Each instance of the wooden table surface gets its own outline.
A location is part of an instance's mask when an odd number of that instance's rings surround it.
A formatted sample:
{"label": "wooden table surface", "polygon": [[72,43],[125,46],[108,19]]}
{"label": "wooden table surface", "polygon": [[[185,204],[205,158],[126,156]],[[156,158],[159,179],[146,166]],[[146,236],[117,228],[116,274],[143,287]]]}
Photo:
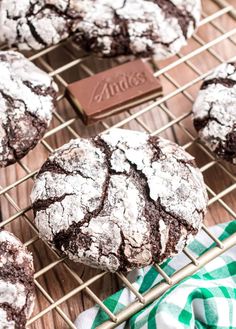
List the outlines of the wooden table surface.
{"label": "wooden table surface", "polygon": [[[141,108],[109,118],[104,122],[88,127],[84,126],[66,100],[62,98],[57,105],[57,111],[49,130],[59,127],[61,123],[58,119],[66,121],[71,120],[71,129],[64,128],[48,137],[20,162],[5,169],[1,169],[0,184],[3,189],[12,185],[0,198],[1,216],[2,221],[10,219],[5,227],[13,232],[25,243],[35,237],[35,242],[30,244],[29,248],[33,253],[36,272],[43,268],[57,259],[53,252],[38,238],[28,222],[33,220],[29,197],[33,182],[31,173],[38,170],[47,157],[50,151],[62,145],[78,135],[83,136],[90,136],[110,127],[140,110]],[[190,113],[193,101],[199,88],[199,82],[160,105],[130,121],[121,127],[154,132],[164,127],[160,135],[175,141],[196,157],[197,164],[202,168],[205,181],[209,189],[210,206],[204,223],[211,225],[232,219],[236,210],[236,193],[234,189],[235,168],[222,161],[216,161],[208,151],[196,141],[196,134],[193,128]],[[236,38],[234,33],[231,39],[222,40],[212,47],[210,51],[204,51],[165,73],[161,78],[164,88],[164,94],[168,95],[180,87],[219,64],[221,60],[225,61],[236,55]],[[219,28],[227,32],[236,28],[236,21],[226,13],[213,21],[214,25],[208,23],[200,27],[195,38],[190,40],[188,46],[181,50],[180,58],[176,56],[156,64],[161,69],[202,46],[201,42],[204,44],[223,35]],[[54,302],[78,286],[77,282],[62,262],[36,279],[39,283],[51,297]],[[101,71],[115,63],[109,60],[99,60],[91,57],[85,59],[81,65],[76,65],[60,73],[59,77],[54,74],[63,92],[62,82],[69,82],[86,77],[89,73]],[[69,41],[34,62],[47,70],[55,70],[79,57],[78,50]],[[60,305],[64,313],[73,321],[80,312],[95,304],[93,300],[83,291]],[[66,323],[56,310],[52,310],[28,327],[34,329],[56,329],[69,328]],[[107,274],[89,287],[102,299],[118,289],[119,283],[116,276]],[[85,281],[101,272],[79,264],[66,263]],[[36,288],[37,298],[33,316],[45,309],[50,304],[40,290]],[[211,15],[220,10],[213,0],[203,0],[204,13]],[[235,6],[236,0],[227,1]],[[183,117],[181,121],[175,118]],[[20,216],[20,211],[26,215]],[[225,196],[224,189],[228,189]],[[18,182],[16,187],[14,182]]]}

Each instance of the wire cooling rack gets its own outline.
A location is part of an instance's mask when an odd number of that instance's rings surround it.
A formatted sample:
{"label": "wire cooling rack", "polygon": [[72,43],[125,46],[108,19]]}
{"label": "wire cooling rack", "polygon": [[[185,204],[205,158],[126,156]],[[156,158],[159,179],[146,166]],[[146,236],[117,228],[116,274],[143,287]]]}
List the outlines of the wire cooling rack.
{"label": "wire cooling rack", "polygon": [[[39,239],[37,230],[34,224],[31,206],[28,196],[32,187],[34,176],[50,152],[72,138],[83,136],[89,136],[112,127],[122,127],[145,131],[153,135],[159,134],[181,144],[187,151],[194,155],[204,176],[209,196],[209,212],[206,220],[208,224],[222,220],[236,218],[235,190],[236,186],[235,167],[215,159],[214,155],[198,140],[191,122],[191,107],[202,80],[212,68],[222,62],[236,59],[236,21],[235,0],[228,2],[221,0],[203,0],[203,17],[197,33],[179,55],[159,64],[154,76],[161,78],[164,88],[164,97],[140,107],[115,116],[90,127],[85,127],[70,106],[64,96],[64,91],[67,84],[118,64],[113,60],[101,60],[87,56],[70,40],[31,55],[30,59],[54,77],[60,88],[60,93],[57,99],[57,109],[54,113],[52,125],[42,141],[35,150],[15,165],[2,170],[0,177],[1,219],[0,227],[4,226],[15,233],[33,253],[36,267],[35,280],[37,297],[35,311],[27,326],[34,329],[49,328],[75,328],[73,323],[77,314],[97,302],[110,318],[98,328],[103,329],[113,328],[155,299],[172,286],[236,244],[236,233],[224,241],[220,241],[210,233],[205,225],[202,229],[216,244],[196,260],[187,248],[183,251],[189,260],[188,264],[170,277],[158,265],[154,266],[163,278],[162,282],[142,296],[121,273],[113,275],[87,268],[86,266],[73,264]],[[118,289],[117,281],[126,285],[136,297],[136,301],[117,314],[113,314],[102,301],[105,296]],[[8,49],[3,45],[0,49]]]}

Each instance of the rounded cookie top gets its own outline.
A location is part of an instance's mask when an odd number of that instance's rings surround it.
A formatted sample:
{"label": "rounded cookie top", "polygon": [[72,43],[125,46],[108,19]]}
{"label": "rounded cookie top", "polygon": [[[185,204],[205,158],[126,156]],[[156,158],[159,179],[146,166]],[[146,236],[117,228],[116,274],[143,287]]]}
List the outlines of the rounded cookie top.
{"label": "rounded cookie top", "polygon": [[37,176],[31,197],[35,214],[35,220],[41,236],[69,256],[70,259],[111,271],[128,270],[161,261],[177,253],[183,249],[190,238],[197,233],[201,225],[206,209],[207,198],[202,176],[200,170],[196,168],[192,157],[176,144],[158,137],[151,137],[144,133],[118,129],[113,129],[94,138],[74,140],[55,151],[44,164]]}
{"label": "rounded cookie top", "polygon": [[86,51],[93,51],[103,56],[129,55],[148,56],[153,55],[158,59],[163,59],[177,53],[182,46],[186,45],[188,38],[192,35],[200,20],[201,4],[201,0],[172,0],[168,1],[162,0],[119,0],[115,1],[109,0],[81,0],[79,6],[81,19],[74,22],[73,28],[77,35],[77,41]]}
{"label": "rounded cookie top", "polygon": [[0,234],[0,327],[10,329],[24,329],[28,318],[29,318],[32,312],[34,304],[34,288],[33,275],[34,273],[33,260],[32,256],[15,236],[7,231],[1,229]]}
{"label": "rounded cookie top", "polygon": [[0,70],[1,74],[0,85],[0,166],[2,167],[13,163],[22,158],[30,150],[35,147],[37,143],[43,136],[51,120],[55,97],[56,97],[57,87],[50,76],[38,68],[31,62],[19,53],[11,51],[0,51]]}
{"label": "rounded cookie top", "polygon": [[51,45],[56,44],[70,35],[71,27],[72,23],[76,16],[76,6],[77,0],[20,0],[0,0],[0,40],[3,42],[7,42],[10,46],[14,45],[23,50],[29,50],[33,49],[38,50]]}
{"label": "rounded cookie top", "polygon": [[204,81],[201,87],[193,107],[193,122],[195,127],[198,132],[199,136],[216,155],[236,165],[236,63],[224,63],[216,68]]}

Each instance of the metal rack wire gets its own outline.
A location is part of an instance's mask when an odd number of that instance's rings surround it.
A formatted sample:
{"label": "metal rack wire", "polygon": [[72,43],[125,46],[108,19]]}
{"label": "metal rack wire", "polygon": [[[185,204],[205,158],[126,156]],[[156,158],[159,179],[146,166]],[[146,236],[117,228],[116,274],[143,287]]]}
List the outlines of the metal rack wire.
{"label": "metal rack wire", "polygon": [[[152,135],[161,134],[169,134],[186,149],[191,153],[201,153],[204,160],[199,165],[204,175],[217,166],[218,171],[227,183],[222,190],[216,190],[206,180],[206,186],[210,197],[209,202],[209,208],[215,209],[219,204],[229,218],[236,218],[236,210],[228,198],[228,194],[235,197],[236,179],[233,168],[224,162],[216,160],[213,154],[198,140],[196,135],[188,123],[191,116],[191,105],[194,100],[194,90],[196,91],[202,79],[207,75],[211,68],[207,64],[204,73],[200,68],[199,61],[211,58],[211,63],[217,64],[229,60],[236,60],[236,37],[236,11],[234,7],[224,0],[203,0],[203,16],[198,33],[191,40],[191,48],[187,47],[176,57],[163,63],[153,75],[160,77],[167,90],[164,97],[135,110],[130,110],[113,118],[105,120],[93,127],[86,130],[65,99],[64,90],[73,77],[77,79],[94,74],[92,67],[100,70],[111,65],[116,65],[115,61],[97,61],[89,58],[78,49],[77,45],[70,40],[31,55],[30,59],[39,65],[58,81],[61,92],[57,99],[58,106],[53,115],[54,119],[52,125],[42,141],[38,151],[44,152],[44,156],[53,151],[56,146],[54,138],[56,134],[68,135],[68,139],[78,137],[83,130],[85,135],[115,127],[129,127],[146,131]],[[110,319],[98,328],[103,329],[113,328],[150,303],[173,285],[194,272],[219,255],[236,244],[236,233],[224,241],[220,241],[210,233],[207,227],[203,225],[203,229],[210,239],[215,242],[215,246],[196,259],[187,248],[183,251],[189,260],[188,264],[170,277],[156,264],[155,268],[165,280],[144,294],[139,293],[123,274],[119,273],[117,275],[123,284],[129,288],[136,297],[136,301],[117,314],[113,314],[102,301],[101,297],[93,292],[91,285],[103,279],[107,272],[98,272],[91,277],[83,280],[68,260],[47,246],[53,256],[49,258],[47,265],[37,267],[34,279],[37,291],[41,293],[47,302],[46,306],[42,308],[38,307],[32,318],[28,322],[29,328],[41,328],[35,324],[51,312],[56,312],[62,319],[62,324],[60,328],[75,328],[73,323],[74,317],[66,313],[61,305],[80,293],[84,292],[107,313]],[[18,162],[20,176],[9,182],[0,186],[0,194],[3,218],[0,227],[6,226],[16,232],[14,228],[20,221],[26,223],[29,237],[24,244],[30,248],[36,244],[40,239],[32,218],[31,206],[28,199],[28,204],[22,206],[17,203],[14,197],[15,193],[20,193],[22,185],[27,184],[31,186],[34,177],[40,167],[41,163],[36,168],[32,168],[30,154],[26,159]],[[66,272],[73,279],[74,287],[56,300],[44,286],[40,279],[49,272],[61,265],[60,271]],[[147,116],[152,112],[165,122],[150,125]],[[59,52],[64,52],[66,60],[55,68],[54,57]],[[177,80],[175,73],[175,68],[182,68],[184,72],[188,72],[186,82],[184,76]],[[205,40],[202,35],[201,29],[210,29],[214,38]],[[183,111],[176,113],[173,106],[174,102],[183,102]],[[229,53],[226,58],[225,53],[220,50],[226,46],[230,49]],[[6,203],[11,210],[5,214],[3,208]],[[218,25],[219,19],[223,19],[227,24]],[[4,173],[5,176],[9,173],[7,168]],[[182,138],[175,137],[181,133]],[[4,45],[1,49],[6,49]]]}

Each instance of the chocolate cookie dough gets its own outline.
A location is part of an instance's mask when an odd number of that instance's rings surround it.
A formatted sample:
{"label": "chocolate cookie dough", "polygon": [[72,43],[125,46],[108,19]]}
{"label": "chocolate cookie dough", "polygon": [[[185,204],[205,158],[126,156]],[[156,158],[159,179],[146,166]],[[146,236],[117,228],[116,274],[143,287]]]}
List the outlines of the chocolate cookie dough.
{"label": "chocolate cookie dough", "polygon": [[201,87],[198,95],[193,107],[194,126],[198,132],[199,136],[216,155],[236,165],[236,63],[224,63],[215,69],[204,81]]}
{"label": "chocolate cookie dough", "polygon": [[79,3],[79,11],[81,19],[75,20],[73,25],[73,29],[77,34],[77,41],[80,46],[88,51],[92,51],[102,56],[108,57],[122,55],[155,56],[156,59],[163,59],[175,54],[187,43],[187,39],[192,36],[200,20],[201,6],[200,0],[118,0],[114,1],[110,0],[81,0]]}
{"label": "chocolate cookie dough", "polygon": [[17,238],[12,234],[2,229],[0,232],[0,329],[25,329],[27,319],[29,318],[33,310],[34,302],[34,288],[33,275],[34,273],[33,260],[31,255]]}
{"label": "chocolate cookie dough", "polygon": [[57,43],[66,38],[70,35],[73,21],[77,15],[76,6],[79,2],[79,0],[16,0],[0,0],[0,41],[8,43],[9,46],[16,46],[22,50],[38,50]]}
{"label": "chocolate cookie dough", "polygon": [[0,167],[9,165],[20,159],[32,149],[36,146],[37,142],[42,138],[50,122],[52,115],[52,111],[54,108],[54,102],[56,95],[57,87],[50,76],[38,68],[31,62],[22,55],[16,52],[10,51],[5,52],[1,50],[0,55],[0,72],[1,76],[0,83]]}
{"label": "chocolate cookie dough", "polygon": [[57,150],[50,156],[41,169],[36,179],[31,196],[35,217],[35,221],[40,233],[41,237],[69,256],[71,260],[114,272],[119,270],[124,271],[162,261],[169,257],[179,253],[200,229],[206,211],[207,197],[202,175],[195,165],[193,158],[177,145],[162,138],[152,137],[145,133],[119,129],[113,129],[94,138],[73,140]]}

